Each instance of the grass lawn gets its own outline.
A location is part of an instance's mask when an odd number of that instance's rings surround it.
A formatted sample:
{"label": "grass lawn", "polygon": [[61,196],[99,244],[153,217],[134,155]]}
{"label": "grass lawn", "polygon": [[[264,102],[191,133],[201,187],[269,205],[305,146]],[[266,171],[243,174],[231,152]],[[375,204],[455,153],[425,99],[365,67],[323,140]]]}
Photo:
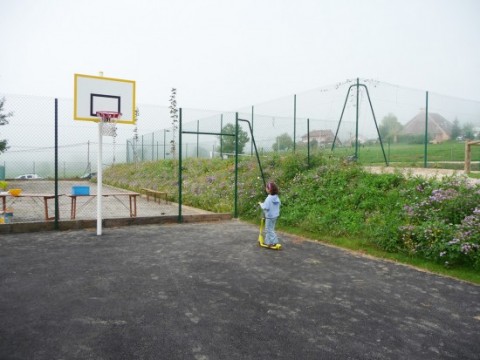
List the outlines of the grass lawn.
{"label": "grass lawn", "polygon": [[[429,167],[437,167],[455,169],[463,169],[464,165],[465,151],[465,143],[456,141],[447,141],[440,144],[428,144],[427,149],[427,158]],[[385,155],[388,161],[392,165],[398,164],[402,166],[417,167],[424,167],[425,147],[423,144],[384,144]],[[380,144],[359,146],[358,153],[359,162],[363,164],[380,164],[384,163],[384,156]],[[472,149],[472,171],[480,171],[480,146],[474,146]],[[339,147],[334,149],[335,156],[344,157],[354,155],[355,151],[355,147]]]}

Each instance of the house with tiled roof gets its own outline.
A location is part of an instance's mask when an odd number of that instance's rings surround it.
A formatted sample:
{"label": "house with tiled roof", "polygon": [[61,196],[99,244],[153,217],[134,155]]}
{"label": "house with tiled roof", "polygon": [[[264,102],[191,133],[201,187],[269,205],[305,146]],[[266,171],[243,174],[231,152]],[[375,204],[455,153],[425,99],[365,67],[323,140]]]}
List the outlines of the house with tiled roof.
{"label": "house with tiled roof", "polygon": [[[316,141],[318,145],[331,145],[333,142],[335,137],[333,132],[329,129],[325,130],[314,130],[310,131],[309,135],[310,139],[310,142],[315,141]],[[308,141],[308,134],[304,134],[306,135],[301,136],[301,142],[303,143],[307,143]],[[337,145],[341,145],[340,141],[337,137],[336,144]]]}
{"label": "house with tiled roof", "polygon": [[[431,141],[437,143],[445,141],[451,139],[452,123],[439,114],[428,112],[428,134]],[[417,115],[404,125],[401,134],[406,135],[420,135],[425,133],[426,112],[423,108]]]}

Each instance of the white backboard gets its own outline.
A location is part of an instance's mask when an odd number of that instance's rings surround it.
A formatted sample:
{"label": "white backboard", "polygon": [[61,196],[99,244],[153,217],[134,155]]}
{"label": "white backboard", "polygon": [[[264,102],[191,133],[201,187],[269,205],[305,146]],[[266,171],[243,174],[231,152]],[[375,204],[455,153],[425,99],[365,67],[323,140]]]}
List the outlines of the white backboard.
{"label": "white backboard", "polygon": [[97,111],[114,111],[122,114],[118,123],[131,124],[135,124],[135,112],[136,108],[135,95],[135,81],[97,76],[75,74],[74,87],[74,120],[99,122],[100,118],[96,115]]}

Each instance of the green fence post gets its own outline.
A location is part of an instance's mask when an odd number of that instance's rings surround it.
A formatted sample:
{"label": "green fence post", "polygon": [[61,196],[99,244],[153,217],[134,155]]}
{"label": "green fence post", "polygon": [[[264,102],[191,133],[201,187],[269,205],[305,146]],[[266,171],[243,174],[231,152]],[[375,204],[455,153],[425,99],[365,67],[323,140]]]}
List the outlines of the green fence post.
{"label": "green fence post", "polygon": [[59,202],[58,193],[59,189],[58,178],[58,100],[59,99],[55,98],[55,133],[54,138],[55,136],[55,212],[54,225],[54,229],[57,230],[59,229],[59,225],[58,221],[59,217]]}
{"label": "green fence post", "polygon": [[179,198],[178,202],[179,206],[178,211],[178,222],[181,223],[182,221],[182,108],[179,108],[179,165],[178,172],[179,170],[178,183],[178,191],[179,193],[178,198]]}
{"label": "green fence post", "polygon": [[296,140],[295,142],[296,136],[296,93],[294,96],[294,124],[293,141],[293,151],[295,154],[296,146]]}
{"label": "green fence post", "polygon": [[235,173],[234,204],[234,218],[238,218],[238,141],[239,127],[238,116],[238,112],[236,112],[235,115],[235,168]]}
{"label": "green fence post", "polygon": [[310,133],[309,135],[310,129],[310,121],[308,117],[307,120],[307,165],[309,169],[310,167]]}
{"label": "green fence post", "polygon": [[197,120],[197,137],[196,141],[197,139],[196,148],[196,156],[198,159],[199,155],[199,120]]}
{"label": "green fence post", "polygon": [[389,162],[390,160],[390,148],[391,140],[389,137],[388,142],[388,155],[387,157]]}
{"label": "green fence post", "polygon": [[355,159],[358,159],[358,141],[359,121],[359,78],[357,78],[357,82],[356,87],[357,88],[356,95],[356,126],[355,145]]}
{"label": "green fence post", "polygon": [[425,129],[424,148],[424,168],[427,168],[428,166],[427,154],[428,152],[427,147],[428,149],[428,112],[429,94],[427,90],[426,93],[426,106],[425,125]]}
{"label": "green fence post", "polygon": [[[223,160],[223,137],[224,136],[220,135],[220,156]],[[223,130],[223,114],[221,114],[220,124],[221,128],[220,130],[220,134],[222,134]]]}

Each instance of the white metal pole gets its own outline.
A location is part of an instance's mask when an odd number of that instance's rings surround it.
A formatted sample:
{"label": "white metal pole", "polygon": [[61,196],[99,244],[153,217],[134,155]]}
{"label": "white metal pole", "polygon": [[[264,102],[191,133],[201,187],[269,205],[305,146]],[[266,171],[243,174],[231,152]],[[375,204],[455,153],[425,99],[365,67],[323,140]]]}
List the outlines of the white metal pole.
{"label": "white metal pole", "polygon": [[98,142],[97,167],[97,235],[102,235],[102,169],[102,131],[103,123],[101,120],[98,124]]}
{"label": "white metal pole", "polygon": [[[101,118],[98,124],[98,142],[97,167],[97,235],[102,235],[102,176],[102,162],[103,157],[102,150],[102,143],[103,135],[102,137],[103,122]],[[99,76],[103,77],[103,71],[99,71]]]}

